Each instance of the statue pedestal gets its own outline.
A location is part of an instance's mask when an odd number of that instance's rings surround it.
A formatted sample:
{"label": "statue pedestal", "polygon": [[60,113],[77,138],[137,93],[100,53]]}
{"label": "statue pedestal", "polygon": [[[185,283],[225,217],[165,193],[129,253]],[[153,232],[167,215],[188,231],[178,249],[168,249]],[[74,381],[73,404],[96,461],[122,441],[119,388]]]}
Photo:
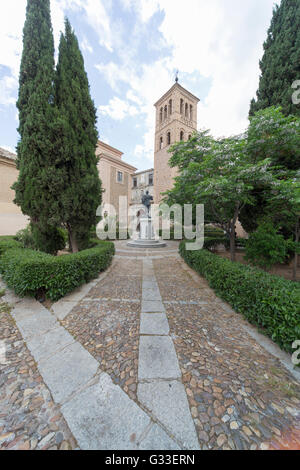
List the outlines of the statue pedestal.
{"label": "statue pedestal", "polygon": [[167,243],[155,239],[154,229],[153,226],[152,219],[148,217],[140,218],[140,235],[138,239],[129,241],[127,244],[128,246],[142,248],[156,248],[165,247]]}

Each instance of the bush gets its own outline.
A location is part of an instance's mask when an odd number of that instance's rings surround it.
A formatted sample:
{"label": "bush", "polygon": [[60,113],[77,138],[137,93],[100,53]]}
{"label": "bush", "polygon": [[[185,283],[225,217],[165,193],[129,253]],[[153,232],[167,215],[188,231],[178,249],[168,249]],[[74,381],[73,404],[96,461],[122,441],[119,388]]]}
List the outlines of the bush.
{"label": "bush", "polygon": [[246,244],[245,259],[255,266],[258,266],[264,269],[268,269],[277,263],[284,263],[287,257],[290,244],[290,241],[286,241],[282,235],[279,235],[273,225],[269,221],[261,224],[255,232],[251,234],[249,239]]}
{"label": "bush", "polygon": [[205,235],[204,244],[204,248],[208,250],[212,250],[216,248],[219,245],[224,245],[226,249],[229,248],[229,244],[230,244],[228,237],[217,237],[219,236],[213,237],[206,237]]}
{"label": "bush", "polygon": [[32,224],[31,229],[33,238],[34,248],[45,253],[56,255],[59,250],[63,250],[66,245],[65,234],[63,230],[59,228],[51,226],[46,226],[42,229],[37,225]]}
{"label": "bush", "polygon": [[18,242],[14,242],[16,245],[10,247],[0,242],[0,271],[4,280],[10,288],[14,289],[17,295],[22,296],[35,296],[38,291],[44,291],[47,297],[54,301],[58,300],[74,290],[77,287],[97,277],[99,273],[104,270],[110,265],[114,252],[114,245],[110,242],[105,242],[95,241],[93,248],[74,254],[57,257],[40,252],[28,249],[23,249]]}
{"label": "bush", "polygon": [[193,251],[187,251],[185,247],[185,241],[180,244],[180,253],[189,266],[207,279],[211,288],[213,288],[218,296],[231,305],[234,310],[243,314],[249,322],[262,328],[266,334],[284,350],[292,353],[292,343],[300,338],[300,319],[299,315],[300,295],[299,285],[291,281],[285,280],[256,268],[229,261],[205,250]]}
{"label": "bush", "polygon": [[21,244],[23,248],[26,248],[35,249],[35,247],[34,238],[32,233],[31,224],[29,224],[25,229],[18,231],[15,237],[16,240]]}
{"label": "bush", "polygon": [[22,246],[21,244],[12,237],[0,237],[0,256],[7,250],[21,248]]}

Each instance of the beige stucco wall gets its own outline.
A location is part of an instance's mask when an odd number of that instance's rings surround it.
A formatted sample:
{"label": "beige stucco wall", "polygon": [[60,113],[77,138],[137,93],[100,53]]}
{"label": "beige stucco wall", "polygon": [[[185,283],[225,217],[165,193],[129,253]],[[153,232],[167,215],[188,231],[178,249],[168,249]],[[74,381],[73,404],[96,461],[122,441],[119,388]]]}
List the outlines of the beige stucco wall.
{"label": "beige stucco wall", "polygon": [[[99,141],[96,152],[100,159],[98,165],[99,175],[102,181],[102,187],[104,191],[102,200],[103,204],[110,204],[114,206],[118,216],[119,208],[119,196],[126,196],[129,205],[131,201],[132,181],[132,175],[136,172],[136,168],[128,164],[122,160],[122,152],[108,145],[103,142]],[[117,181],[117,172],[119,171],[123,173],[123,180],[121,183]]]}
{"label": "beige stucco wall", "polygon": [[23,215],[19,207],[14,204],[13,201],[15,196],[14,192],[11,188],[12,184],[18,179],[18,171],[16,168],[14,161],[3,158],[0,155],[0,236],[7,235],[14,235],[21,229],[25,228],[28,223],[28,218]]}

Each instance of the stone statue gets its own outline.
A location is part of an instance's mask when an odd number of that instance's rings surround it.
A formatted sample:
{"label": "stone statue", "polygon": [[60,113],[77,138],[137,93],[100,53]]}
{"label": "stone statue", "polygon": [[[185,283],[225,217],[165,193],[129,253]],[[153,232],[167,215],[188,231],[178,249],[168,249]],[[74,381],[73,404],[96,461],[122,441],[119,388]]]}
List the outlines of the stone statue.
{"label": "stone statue", "polygon": [[151,201],[153,201],[153,197],[149,194],[149,191],[146,191],[146,195],[145,193],[142,197],[142,203],[147,209],[147,213],[148,217],[150,217],[150,213]]}

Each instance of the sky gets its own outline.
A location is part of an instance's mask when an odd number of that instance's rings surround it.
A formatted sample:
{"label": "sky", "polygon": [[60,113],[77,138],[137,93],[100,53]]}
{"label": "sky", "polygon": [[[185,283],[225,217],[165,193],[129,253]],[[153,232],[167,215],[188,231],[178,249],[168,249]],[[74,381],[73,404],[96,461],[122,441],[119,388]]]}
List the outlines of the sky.
{"label": "sky", "polygon": [[[124,160],[141,170],[153,167],[155,111],[154,104],[174,83],[176,70],[179,70],[179,83],[201,99],[198,108],[198,129],[208,128],[215,137],[227,136],[243,132],[248,123],[249,104],[258,87],[259,75],[259,61],[263,53],[263,45],[271,19],[274,0],[69,0],[51,0],[51,13],[57,54],[60,34],[64,27],[64,16],[68,17],[77,35],[83,55],[91,89],[91,94],[97,108],[99,136],[101,140],[124,152]],[[27,0],[0,1],[0,146],[14,152],[18,139],[18,113],[15,105],[18,92],[18,79],[22,47],[22,35]]]}

